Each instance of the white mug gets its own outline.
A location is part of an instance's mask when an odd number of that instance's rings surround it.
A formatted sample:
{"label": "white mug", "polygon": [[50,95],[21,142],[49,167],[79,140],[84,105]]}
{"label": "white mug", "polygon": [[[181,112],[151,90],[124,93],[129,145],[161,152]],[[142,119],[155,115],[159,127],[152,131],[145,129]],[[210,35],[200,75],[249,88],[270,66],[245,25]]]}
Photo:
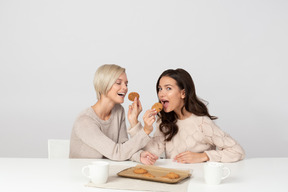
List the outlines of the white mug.
{"label": "white mug", "polygon": [[[82,174],[87,177],[93,182],[91,183],[98,184],[102,184],[106,183],[108,178],[109,172],[109,163],[104,161],[95,161],[90,165],[84,166],[82,169]],[[88,171],[89,169],[89,173]]]}
{"label": "white mug", "polygon": [[212,184],[217,185],[215,184],[220,184],[222,180],[227,178],[230,174],[230,170],[228,167],[224,167],[224,165],[223,163],[215,162],[208,162],[204,164],[204,178],[206,183],[208,184]]}

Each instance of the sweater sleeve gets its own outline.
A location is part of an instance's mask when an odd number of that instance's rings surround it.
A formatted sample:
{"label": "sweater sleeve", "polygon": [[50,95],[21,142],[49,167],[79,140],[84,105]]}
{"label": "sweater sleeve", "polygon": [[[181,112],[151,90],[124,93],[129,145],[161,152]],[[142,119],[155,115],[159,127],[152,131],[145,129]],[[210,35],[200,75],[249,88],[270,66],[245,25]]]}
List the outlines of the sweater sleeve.
{"label": "sweater sleeve", "polygon": [[126,160],[130,158],[133,154],[143,147],[150,141],[150,137],[145,133],[143,129],[140,131],[132,138],[123,143],[117,143],[112,140],[104,134],[101,130],[99,125],[90,117],[85,116],[80,119],[75,126],[75,132],[79,139],[81,139],[83,143],[96,150],[104,156],[112,160]]}
{"label": "sweater sleeve", "polygon": [[141,123],[139,122],[133,127],[129,127],[128,130],[128,134],[132,137],[138,133],[140,131],[142,131],[140,130],[144,128],[143,127]]}
{"label": "sweater sleeve", "polygon": [[120,125],[118,139],[118,143],[123,143],[127,141],[128,141],[129,138],[128,137],[126,125],[125,114],[125,112],[123,111],[121,119],[121,123]]}
{"label": "sweater sleeve", "polygon": [[[160,131],[158,127],[158,122],[157,124],[157,128],[152,138],[145,147],[141,150],[134,154],[133,155],[131,158],[132,161],[141,162],[140,159],[140,155],[142,151],[147,151],[151,153],[160,157],[160,155],[164,152],[165,148],[165,140],[164,136]],[[139,127],[141,128],[142,126],[140,123]]]}
{"label": "sweater sleeve", "polygon": [[209,156],[209,161],[228,162],[235,162],[244,159],[245,155],[245,153],[242,147],[229,135],[223,131],[211,120],[209,118],[203,117],[203,121],[201,125],[200,124],[200,128],[204,136],[205,141],[209,144],[216,147],[216,150],[210,150],[204,152]]}

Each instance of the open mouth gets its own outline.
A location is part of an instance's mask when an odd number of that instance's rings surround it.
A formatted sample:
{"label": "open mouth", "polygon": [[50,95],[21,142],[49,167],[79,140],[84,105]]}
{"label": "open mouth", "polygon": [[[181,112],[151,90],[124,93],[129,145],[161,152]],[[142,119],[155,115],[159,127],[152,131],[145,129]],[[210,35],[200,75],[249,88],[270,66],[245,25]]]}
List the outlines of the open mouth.
{"label": "open mouth", "polygon": [[125,97],[126,94],[124,93],[118,93],[117,92],[118,96],[123,97]]}
{"label": "open mouth", "polygon": [[161,100],[161,102],[163,106],[163,108],[167,108],[169,104],[169,101],[167,100]]}

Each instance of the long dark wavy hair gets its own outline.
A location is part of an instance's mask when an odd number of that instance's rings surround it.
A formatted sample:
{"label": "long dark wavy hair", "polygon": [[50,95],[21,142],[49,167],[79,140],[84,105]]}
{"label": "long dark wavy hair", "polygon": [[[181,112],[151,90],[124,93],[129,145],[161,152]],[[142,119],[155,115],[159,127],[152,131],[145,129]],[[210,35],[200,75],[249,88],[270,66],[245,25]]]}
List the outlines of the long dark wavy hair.
{"label": "long dark wavy hair", "polygon": [[[165,76],[172,78],[177,82],[177,86],[178,86],[180,90],[185,90],[185,94],[184,105],[181,110],[181,111],[183,115],[183,110],[184,108],[189,112],[193,113],[194,115],[201,116],[207,116],[212,120],[214,120],[218,118],[210,115],[207,107],[202,100],[197,97],[194,83],[189,73],[183,69],[179,68],[175,70],[169,69],[163,72],[158,79],[156,86],[156,90],[158,95],[159,88],[158,90],[160,79]],[[161,122],[159,126],[160,130],[165,136],[165,141],[171,141],[172,138],[177,134],[179,129],[176,123],[178,118],[176,113],[173,111],[167,113],[163,110],[162,110],[159,115]]]}

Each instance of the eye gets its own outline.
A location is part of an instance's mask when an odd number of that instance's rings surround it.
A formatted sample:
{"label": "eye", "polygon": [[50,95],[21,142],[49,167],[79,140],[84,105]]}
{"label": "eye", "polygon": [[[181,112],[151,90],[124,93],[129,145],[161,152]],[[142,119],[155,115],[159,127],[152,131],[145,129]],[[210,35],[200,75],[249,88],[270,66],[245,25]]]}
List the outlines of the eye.
{"label": "eye", "polygon": [[162,88],[158,87],[158,92],[162,90]]}
{"label": "eye", "polygon": [[168,90],[168,91],[173,89],[171,87],[167,87],[166,90]]}

